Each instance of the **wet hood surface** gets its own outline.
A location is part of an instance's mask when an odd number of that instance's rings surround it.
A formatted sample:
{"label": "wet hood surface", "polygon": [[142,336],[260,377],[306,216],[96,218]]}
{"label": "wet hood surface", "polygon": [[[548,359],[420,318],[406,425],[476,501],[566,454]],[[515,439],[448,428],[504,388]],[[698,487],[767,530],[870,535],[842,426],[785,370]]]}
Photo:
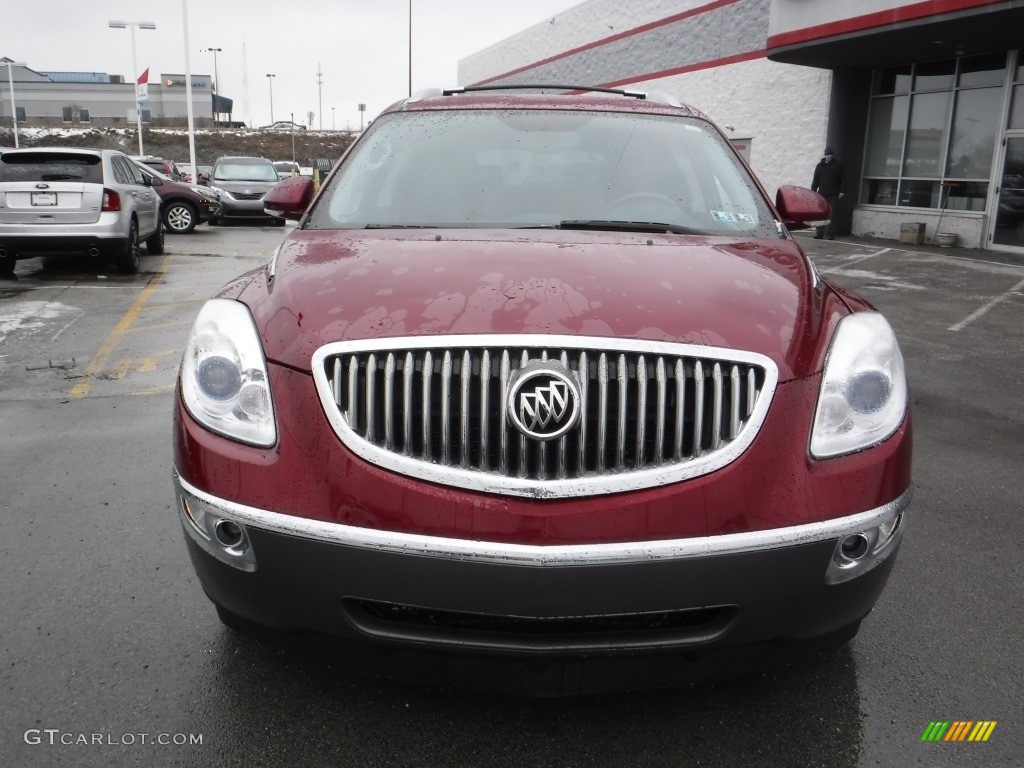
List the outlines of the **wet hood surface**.
{"label": "wet hood surface", "polygon": [[814,289],[809,265],[793,240],[744,240],[653,234],[532,230],[357,230],[338,231],[296,230],[282,243],[272,280],[261,272],[239,297],[252,308],[269,360],[308,371],[316,348],[330,342],[401,336],[538,333],[638,339],[695,344],[756,352],[776,360],[782,380],[809,374],[820,362],[824,331],[841,308],[832,293]]}

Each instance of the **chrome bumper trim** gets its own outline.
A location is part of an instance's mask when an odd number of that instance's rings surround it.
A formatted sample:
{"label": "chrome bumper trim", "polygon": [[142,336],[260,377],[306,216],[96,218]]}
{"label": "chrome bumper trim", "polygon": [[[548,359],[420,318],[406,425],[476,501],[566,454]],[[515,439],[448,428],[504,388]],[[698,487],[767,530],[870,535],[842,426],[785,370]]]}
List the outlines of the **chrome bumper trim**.
{"label": "chrome bumper trim", "polygon": [[[208,504],[219,516],[241,524],[276,533],[322,542],[397,554],[510,565],[563,567],[648,562],[756,552],[832,540],[872,528],[894,513],[906,513],[913,492],[909,487],[900,497],[878,508],[833,520],[762,531],[682,539],[598,544],[543,546],[480,541],[385,531],[307,519],[260,509],[215,497],[185,482],[175,469],[173,476],[177,493],[192,503]],[[905,525],[901,525],[894,539],[900,536]],[[896,547],[886,546],[890,553]]]}

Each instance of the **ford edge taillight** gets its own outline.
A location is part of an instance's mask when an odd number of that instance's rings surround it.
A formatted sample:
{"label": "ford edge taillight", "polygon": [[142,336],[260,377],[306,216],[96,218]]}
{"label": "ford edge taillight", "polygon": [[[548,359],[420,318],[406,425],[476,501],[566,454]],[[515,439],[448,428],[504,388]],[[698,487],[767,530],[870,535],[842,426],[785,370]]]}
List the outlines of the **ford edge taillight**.
{"label": "ford edge taillight", "polygon": [[103,212],[116,212],[121,210],[121,202],[119,193],[110,189],[104,188],[103,192],[102,209]]}

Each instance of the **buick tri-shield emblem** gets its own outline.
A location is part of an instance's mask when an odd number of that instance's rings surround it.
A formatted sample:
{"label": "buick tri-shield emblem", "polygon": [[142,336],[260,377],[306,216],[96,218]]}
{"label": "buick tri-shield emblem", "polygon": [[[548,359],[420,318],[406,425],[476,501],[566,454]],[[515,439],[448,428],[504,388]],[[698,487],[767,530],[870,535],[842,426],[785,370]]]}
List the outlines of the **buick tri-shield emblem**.
{"label": "buick tri-shield emblem", "polygon": [[570,371],[556,361],[538,361],[530,363],[519,370],[511,382],[507,407],[508,416],[517,429],[528,437],[538,440],[550,440],[562,436],[577,423],[580,413],[580,399],[579,388]]}

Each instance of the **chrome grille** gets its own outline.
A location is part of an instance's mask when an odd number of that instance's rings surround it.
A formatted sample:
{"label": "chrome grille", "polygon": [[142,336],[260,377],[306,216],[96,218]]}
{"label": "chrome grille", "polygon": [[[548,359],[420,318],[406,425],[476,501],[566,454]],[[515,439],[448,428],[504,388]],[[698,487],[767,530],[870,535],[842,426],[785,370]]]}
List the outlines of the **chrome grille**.
{"label": "chrome grille", "polygon": [[265,196],[265,192],[253,193],[232,192],[231,195],[236,200],[248,201],[261,200]]}
{"label": "chrome grille", "polygon": [[[537,496],[589,495],[650,486],[709,472],[733,460],[751,441],[764,416],[778,376],[773,362],[761,355],[695,346],[584,337],[520,336],[452,336],[383,340],[329,345],[317,352],[314,370],[322,398],[338,434],[357,454],[388,468],[441,483],[483,490]],[[518,368],[537,360],[557,360],[574,374],[579,386],[582,417],[575,428],[551,442],[526,438],[505,416],[510,381]]]}

